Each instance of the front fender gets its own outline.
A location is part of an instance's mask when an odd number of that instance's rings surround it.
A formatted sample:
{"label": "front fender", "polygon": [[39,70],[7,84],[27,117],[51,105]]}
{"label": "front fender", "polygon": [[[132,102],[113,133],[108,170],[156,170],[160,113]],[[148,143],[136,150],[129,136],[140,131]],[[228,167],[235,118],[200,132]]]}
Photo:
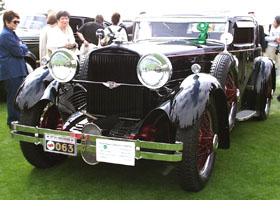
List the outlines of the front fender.
{"label": "front fender", "polygon": [[169,118],[170,122],[175,129],[187,129],[195,124],[201,117],[206,108],[208,102],[212,97],[216,103],[216,107],[218,118],[218,122],[219,147],[222,148],[229,148],[230,143],[229,138],[229,127],[228,118],[227,103],[225,94],[223,89],[217,79],[211,75],[201,73],[197,75],[190,75],[182,82],[178,91],[173,91],[170,96],[172,97],[168,99],[158,107],[149,114],[144,121],[144,124],[147,124],[160,115],[164,116],[165,115]]}
{"label": "front fender", "polygon": [[37,59],[37,57],[30,51],[27,52],[25,57],[27,57],[31,58],[31,59],[36,61]]}
{"label": "front fender", "polygon": [[34,70],[36,67],[36,62],[37,58],[32,52],[28,51],[24,59],[25,59],[25,61],[31,65]]}
{"label": "front fender", "polygon": [[[178,128],[187,128],[193,125],[200,117],[204,111],[206,107],[207,103],[211,96],[218,96],[217,90],[219,90],[219,94],[223,93],[223,89],[221,88],[220,84],[216,78],[208,74],[200,73],[201,74],[188,76],[181,84],[179,90],[176,94],[172,96],[172,98],[160,105],[157,109],[164,110],[167,115],[174,126]],[[224,103],[221,105],[226,105],[226,99],[222,95],[218,95],[224,98],[220,101]]]}
{"label": "front fender", "polygon": [[21,110],[25,110],[30,108],[36,104],[39,100],[43,99],[47,99],[51,100],[51,88],[58,87],[57,85],[58,85],[49,72],[49,69],[45,67],[39,67],[27,76],[25,80],[18,90],[17,95],[15,101],[15,105],[17,109]]}
{"label": "front fender", "polygon": [[207,103],[211,96],[214,91],[219,88],[222,90],[220,84],[217,79],[210,75],[201,73],[197,75],[192,75],[188,77],[184,80],[180,86],[180,90],[175,96],[171,103],[171,107],[169,113],[170,119],[173,124],[180,129],[184,129],[194,125],[197,120],[199,120],[206,107]]}
{"label": "front fender", "polygon": [[276,90],[275,89],[276,80],[275,67],[275,66],[273,61],[267,57],[256,57],[254,61],[254,65],[255,73],[257,73],[257,77],[255,81],[255,89],[258,95],[259,94],[260,94],[263,89],[264,83],[266,83],[269,79],[270,75],[272,78],[272,89]]}
{"label": "front fender", "polygon": [[275,67],[274,62],[270,59],[266,57],[259,57],[255,59],[255,67],[260,69],[257,70],[258,72],[257,78],[255,84],[256,101],[256,105],[255,109],[256,109],[258,116],[260,113],[265,107],[267,102],[266,98],[264,99],[263,97],[266,97],[268,90],[267,92],[269,80],[270,78],[272,82],[272,90],[275,91],[275,78],[276,80]]}
{"label": "front fender", "polygon": [[251,74],[248,82],[248,86],[242,100],[244,107],[247,107],[252,110],[259,110],[263,107],[263,102],[260,101],[262,94],[265,89],[267,81],[271,78],[272,84],[272,90],[275,91],[276,87],[276,77],[275,66],[274,62],[270,59],[266,57],[256,57],[254,61],[254,68],[252,74]]}

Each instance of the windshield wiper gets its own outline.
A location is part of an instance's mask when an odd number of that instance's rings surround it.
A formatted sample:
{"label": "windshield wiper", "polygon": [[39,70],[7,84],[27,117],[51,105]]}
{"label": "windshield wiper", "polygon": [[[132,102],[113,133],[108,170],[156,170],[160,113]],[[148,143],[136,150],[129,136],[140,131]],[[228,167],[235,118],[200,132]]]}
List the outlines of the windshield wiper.
{"label": "windshield wiper", "polygon": [[25,26],[21,26],[18,28],[25,30],[27,30],[29,28]]}
{"label": "windshield wiper", "polygon": [[174,32],[174,30],[169,27],[165,22],[162,23],[169,31]]}

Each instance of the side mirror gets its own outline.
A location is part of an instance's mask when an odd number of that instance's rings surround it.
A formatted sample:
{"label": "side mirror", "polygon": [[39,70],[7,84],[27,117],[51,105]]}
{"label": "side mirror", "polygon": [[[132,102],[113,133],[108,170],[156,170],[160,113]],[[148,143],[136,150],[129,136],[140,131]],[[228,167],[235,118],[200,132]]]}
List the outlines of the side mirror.
{"label": "side mirror", "polygon": [[227,45],[231,44],[233,41],[233,35],[227,32],[226,32],[222,34],[220,38],[220,40],[224,43],[225,47],[224,51],[227,51]]}
{"label": "side mirror", "polygon": [[103,39],[105,35],[104,30],[100,28],[101,29],[97,29],[96,34],[97,38],[99,39],[99,38]]}
{"label": "side mirror", "polygon": [[103,29],[97,29],[96,34],[97,40],[98,38],[98,45],[100,48],[101,44],[101,39],[103,39],[105,35],[105,34]]}

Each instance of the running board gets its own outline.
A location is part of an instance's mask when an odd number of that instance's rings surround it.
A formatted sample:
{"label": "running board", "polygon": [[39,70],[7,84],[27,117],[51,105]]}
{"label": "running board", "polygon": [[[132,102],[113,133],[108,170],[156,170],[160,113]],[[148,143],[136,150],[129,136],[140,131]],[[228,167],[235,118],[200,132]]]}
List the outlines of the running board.
{"label": "running board", "polygon": [[249,119],[255,116],[256,115],[256,111],[252,110],[243,110],[239,112],[238,112],[236,116],[236,119],[239,121],[244,121]]}

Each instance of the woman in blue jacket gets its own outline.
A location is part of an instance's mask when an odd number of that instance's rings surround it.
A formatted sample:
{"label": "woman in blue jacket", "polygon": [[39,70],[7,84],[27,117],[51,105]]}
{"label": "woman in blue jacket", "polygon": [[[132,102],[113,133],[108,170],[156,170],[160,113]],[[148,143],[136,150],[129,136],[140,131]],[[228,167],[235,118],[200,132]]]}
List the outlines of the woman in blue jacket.
{"label": "woman in blue jacket", "polygon": [[5,82],[7,93],[7,108],[8,112],[7,125],[10,126],[12,121],[18,121],[20,116],[20,112],[14,108],[14,101],[17,91],[27,74],[26,66],[24,58],[28,50],[27,46],[18,37],[14,32],[16,29],[20,21],[19,20],[20,18],[18,14],[12,11],[5,11],[3,17],[4,27],[0,36],[0,80],[4,80]]}

